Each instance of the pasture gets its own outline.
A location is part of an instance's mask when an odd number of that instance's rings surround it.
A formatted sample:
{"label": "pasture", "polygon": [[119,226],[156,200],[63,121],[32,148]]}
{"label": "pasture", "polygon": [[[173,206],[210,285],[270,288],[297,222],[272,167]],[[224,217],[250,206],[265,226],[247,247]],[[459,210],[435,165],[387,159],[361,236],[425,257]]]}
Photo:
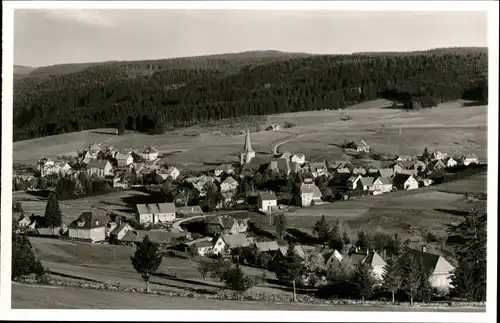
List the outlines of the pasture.
{"label": "pasture", "polygon": [[[307,158],[334,158],[342,153],[337,145],[342,144],[345,139],[350,140],[362,138],[375,150],[380,152],[405,154],[420,153],[426,145],[430,150],[436,149],[453,155],[473,150],[480,158],[486,158],[487,116],[487,106],[464,106],[462,101],[443,103],[434,109],[409,112],[387,108],[391,103],[386,100],[374,100],[350,107],[346,111],[352,120],[345,121],[339,120],[343,113],[339,111],[314,111],[269,115],[268,122],[275,122],[282,125],[287,121],[296,123],[296,127],[274,131],[263,131],[252,133],[252,146],[257,153],[270,153],[274,144],[289,140],[280,147],[280,151],[300,152],[305,153]],[[180,166],[197,167],[207,163],[218,163],[235,161],[244,144],[244,135],[225,136],[210,132],[202,133],[198,136],[184,136],[190,129],[181,129],[160,135],[150,135],[127,131],[124,135],[115,137],[112,129],[98,129],[15,142],[13,158],[14,162],[34,164],[42,155],[53,158],[82,149],[94,142],[98,143],[107,140],[104,145],[110,145],[119,148],[128,148],[140,149],[148,145],[152,145],[165,155],[164,161]],[[403,129],[399,137],[399,128]]]}
{"label": "pasture", "polygon": [[[109,194],[94,196],[72,200],[59,201],[63,218],[63,223],[67,225],[80,216],[82,212],[88,211],[91,209],[95,209],[112,212],[120,216],[130,217],[134,215],[135,209],[135,204],[142,203],[148,199],[148,194],[137,191],[131,189],[130,191],[114,192]],[[26,214],[44,215],[47,201],[46,197],[33,195],[27,192],[14,192],[12,198],[20,201]]]}

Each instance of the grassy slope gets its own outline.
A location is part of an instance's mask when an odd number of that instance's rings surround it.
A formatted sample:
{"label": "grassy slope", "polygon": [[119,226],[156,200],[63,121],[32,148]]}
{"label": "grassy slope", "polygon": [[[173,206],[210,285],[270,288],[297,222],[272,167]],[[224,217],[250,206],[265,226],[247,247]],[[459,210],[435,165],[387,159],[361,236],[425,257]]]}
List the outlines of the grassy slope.
{"label": "grassy slope", "polygon": [[[176,310],[263,310],[286,311],[399,311],[397,307],[345,305],[321,305],[299,304],[283,304],[243,301],[230,301],[208,300],[174,297],[158,297],[142,294],[84,289],[44,287],[16,284],[12,284],[12,309],[28,309],[32,308],[45,309],[149,309]],[[405,308],[404,311],[442,311],[483,312],[485,308],[474,308],[430,309],[414,307],[416,308]]]}

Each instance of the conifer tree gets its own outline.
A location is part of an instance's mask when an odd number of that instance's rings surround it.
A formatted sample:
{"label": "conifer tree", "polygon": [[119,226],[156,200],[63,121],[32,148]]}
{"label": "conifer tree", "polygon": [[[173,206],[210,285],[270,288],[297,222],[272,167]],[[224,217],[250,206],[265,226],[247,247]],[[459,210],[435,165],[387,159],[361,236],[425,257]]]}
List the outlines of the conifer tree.
{"label": "conifer tree", "polygon": [[330,230],[330,226],[329,225],[326,221],[325,215],[322,215],[320,220],[317,221],[313,229],[313,233],[317,236],[319,240],[323,242],[327,242]]}
{"label": "conifer tree", "polygon": [[273,265],[273,270],[275,273],[278,280],[288,283],[291,283],[293,288],[293,299],[296,303],[297,299],[296,296],[296,283],[305,272],[305,268],[302,264],[302,260],[296,253],[294,249],[295,248],[293,244],[289,244],[286,255],[283,257],[281,257],[279,261]]}
{"label": "conifer tree", "polygon": [[419,271],[420,268],[419,263],[415,257],[411,254],[408,254],[401,259],[401,276],[402,288],[408,295],[410,299],[410,305],[413,305],[414,301],[414,298],[417,294],[418,290],[421,285],[421,274]]}
{"label": "conifer tree", "polygon": [[149,236],[146,235],[141,243],[138,244],[133,256],[131,258],[134,269],[139,273],[146,283],[146,290],[149,294],[150,289],[149,282],[151,276],[160,266],[162,261],[162,257],[159,252],[158,245],[150,240]]}
{"label": "conifer tree", "polygon": [[251,277],[244,274],[238,262],[234,267],[228,269],[223,275],[223,280],[226,288],[236,291],[239,297],[244,292],[255,285],[255,280]]}
{"label": "conifer tree", "polygon": [[363,304],[365,299],[371,297],[373,291],[374,279],[372,276],[371,268],[366,264],[359,262],[355,267],[353,275],[351,279],[351,284],[354,288],[353,292],[355,293],[357,297],[361,297]]}
{"label": "conifer tree", "polygon": [[50,193],[48,199],[46,206],[44,223],[46,228],[47,227],[52,228],[60,226],[62,223],[62,215],[61,211],[57,197],[55,193]]}
{"label": "conifer tree", "polygon": [[13,280],[17,279],[21,277],[29,275],[34,273],[38,277],[42,276],[45,272],[45,270],[39,259],[35,255],[33,252],[31,243],[26,235],[16,234],[18,233],[13,232],[12,237],[12,262],[11,275]]}
{"label": "conifer tree", "polygon": [[384,268],[383,277],[382,275],[383,282],[383,286],[387,291],[391,293],[392,297],[392,303],[396,302],[395,301],[395,295],[401,286],[401,276],[396,262],[392,260],[388,260]]}

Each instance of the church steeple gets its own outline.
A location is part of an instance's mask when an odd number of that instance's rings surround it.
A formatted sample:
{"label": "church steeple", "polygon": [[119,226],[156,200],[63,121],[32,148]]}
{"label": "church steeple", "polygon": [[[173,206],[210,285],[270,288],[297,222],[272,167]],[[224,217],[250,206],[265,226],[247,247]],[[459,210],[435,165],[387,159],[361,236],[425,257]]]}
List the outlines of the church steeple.
{"label": "church steeple", "polygon": [[245,153],[252,152],[254,152],[251,145],[250,133],[248,129],[247,127],[245,140],[244,151]]}
{"label": "church steeple", "polygon": [[251,159],[255,157],[255,151],[252,149],[249,129],[247,127],[245,138],[244,148],[242,153],[240,155],[240,164],[243,165],[246,163],[249,163]]}

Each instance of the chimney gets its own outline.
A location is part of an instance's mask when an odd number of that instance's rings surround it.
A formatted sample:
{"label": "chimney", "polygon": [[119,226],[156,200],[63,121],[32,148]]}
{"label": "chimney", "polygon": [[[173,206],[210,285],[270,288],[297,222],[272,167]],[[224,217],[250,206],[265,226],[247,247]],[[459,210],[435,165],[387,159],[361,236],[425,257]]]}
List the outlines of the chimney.
{"label": "chimney", "polygon": [[422,247],[422,252],[426,252],[427,250],[426,246],[424,244]]}

